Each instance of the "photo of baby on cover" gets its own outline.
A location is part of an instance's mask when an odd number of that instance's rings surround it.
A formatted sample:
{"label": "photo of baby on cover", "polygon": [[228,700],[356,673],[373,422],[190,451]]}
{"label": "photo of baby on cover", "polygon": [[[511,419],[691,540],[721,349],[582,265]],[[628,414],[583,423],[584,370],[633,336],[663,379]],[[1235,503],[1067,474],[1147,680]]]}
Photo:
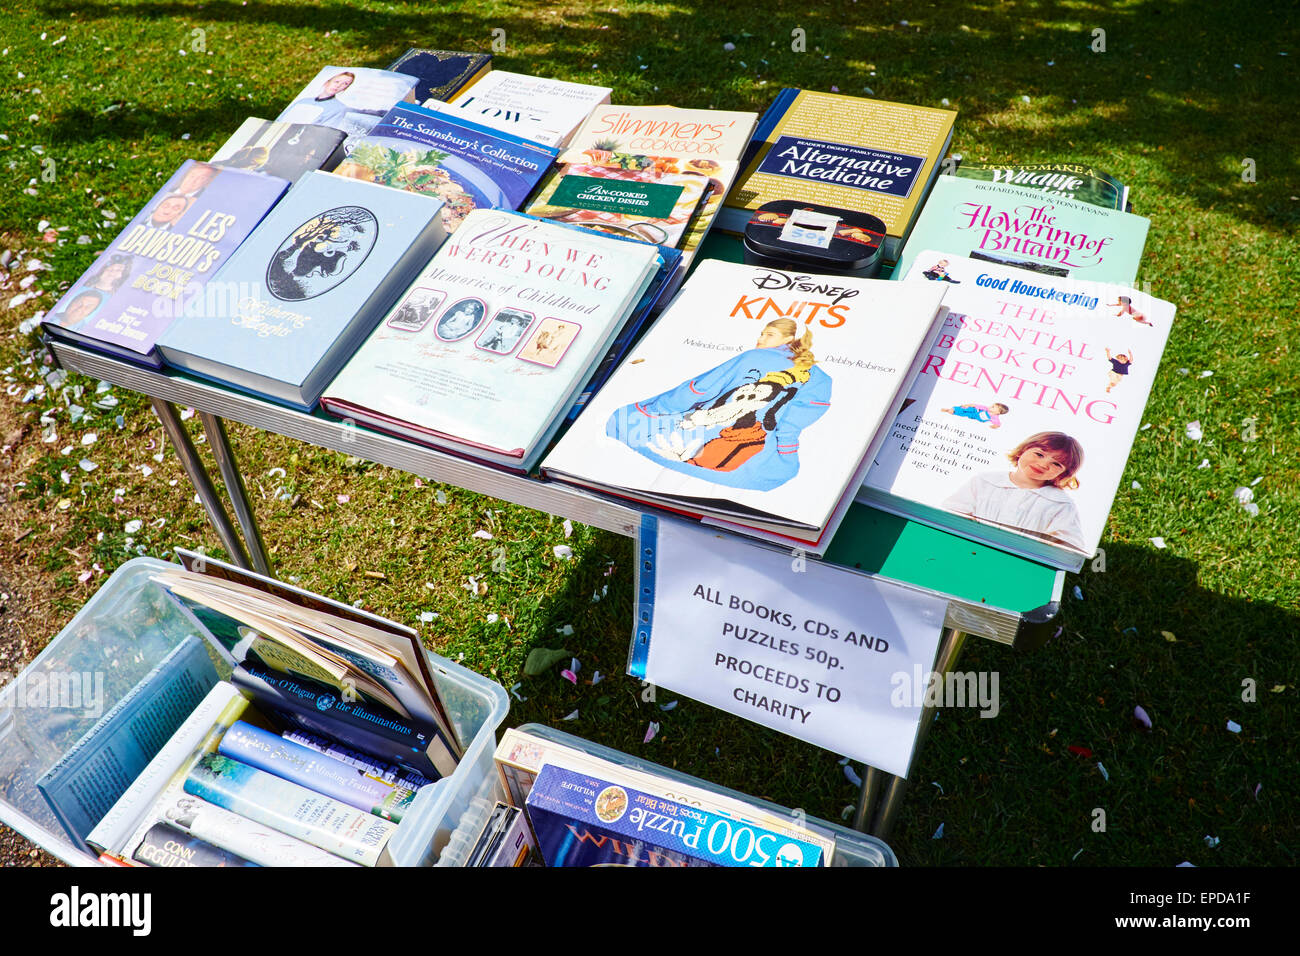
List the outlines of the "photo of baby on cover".
{"label": "photo of baby on cover", "polygon": [[1076,474],[1084,465],[1084,452],[1078,441],[1062,432],[1047,431],[1029,435],[1006,455],[1012,467],[975,475],[942,502],[941,507],[953,512],[1017,530],[1087,553],[1077,509],[1071,493],[1080,486]]}

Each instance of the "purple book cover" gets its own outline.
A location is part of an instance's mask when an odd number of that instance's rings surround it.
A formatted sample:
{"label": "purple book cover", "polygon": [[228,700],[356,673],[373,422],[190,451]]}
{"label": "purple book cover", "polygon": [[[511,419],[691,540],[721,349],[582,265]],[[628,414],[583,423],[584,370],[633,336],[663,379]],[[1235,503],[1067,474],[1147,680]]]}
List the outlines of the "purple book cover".
{"label": "purple book cover", "polygon": [[49,333],[128,360],[157,367],[162,364],[153,349],[157,339],[207,283],[234,250],[270,210],[288,186],[287,180],[187,160],[95,261],[91,268],[69,289],[42,322]]}

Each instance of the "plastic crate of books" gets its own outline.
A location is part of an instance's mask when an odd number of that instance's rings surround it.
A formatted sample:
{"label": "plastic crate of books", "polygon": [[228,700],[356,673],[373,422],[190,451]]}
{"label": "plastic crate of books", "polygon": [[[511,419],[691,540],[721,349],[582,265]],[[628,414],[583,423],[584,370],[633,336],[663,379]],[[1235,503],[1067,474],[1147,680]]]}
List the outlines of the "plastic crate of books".
{"label": "plastic crate of books", "polygon": [[[525,724],[519,730],[591,755],[604,760],[716,793],[789,818],[793,811],[778,805],[680,772],[539,724]],[[892,849],[880,839],[831,822],[809,817],[806,823],[828,832],[835,839],[835,850],[831,865],[837,867],[898,867],[898,861]],[[497,782],[497,796],[502,792]]]}
{"label": "plastic crate of books", "polygon": [[[177,569],[177,565],[150,558],[137,558],[120,567],[40,655],[19,675],[0,674],[0,821],[70,865],[95,865],[98,859],[85,847],[73,844],[37,787],[37,781],[166,656],[196,630],[193,623],[150,577],[158,572]],[[397,866],[433,865],[475,799],[491,783],[496,732],[508,712],[508,696],[500,685],[428,651],[431,675],[465,748],[453,774],[421,789],[388,843],[388,854]],[[230,667],[216,664],[221,677],[229,677]]]}

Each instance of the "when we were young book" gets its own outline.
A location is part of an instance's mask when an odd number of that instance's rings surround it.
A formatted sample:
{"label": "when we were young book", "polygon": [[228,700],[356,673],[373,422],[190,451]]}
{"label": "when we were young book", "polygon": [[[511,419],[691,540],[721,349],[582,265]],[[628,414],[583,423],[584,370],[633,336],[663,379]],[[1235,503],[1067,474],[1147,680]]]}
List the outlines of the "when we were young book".
{"label": "when we were young book", "polygon": [[548,476],[726,524],[740,531],[824,552],[880,440],[880,426],[892,417],[916,370],[918,356],[940,316],[944,287],[789,272],[704,259],[678,295],[542,463]]}
{"label": "when we were young book", "polygon": [[[858,496],[861,502],[1074,572],[1097,550],[1176,312],[1171,304],[1124,286],[1051,277],[931,250],[918,253],[903,286],[946,287],[947,319],[923,353],[923,365]],[[934,274],[934,262],[947,260],[942,278]]]}

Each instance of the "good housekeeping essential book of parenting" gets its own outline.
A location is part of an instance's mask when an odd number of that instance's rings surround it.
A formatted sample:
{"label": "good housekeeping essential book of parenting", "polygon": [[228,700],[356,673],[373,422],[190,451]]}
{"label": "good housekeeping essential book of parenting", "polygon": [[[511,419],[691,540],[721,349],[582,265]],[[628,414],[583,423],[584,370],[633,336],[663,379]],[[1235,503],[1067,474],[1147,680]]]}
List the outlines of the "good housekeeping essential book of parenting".
{"label": "good housekeeping essential book of parenting", "polygon": [[793,273],[705,259],[671,304],[543,462],[546,475],[712,520],[745,532],[823,552],[878,444],[882,424],[891,419],[916,370],[919,350],[929,341],[941,307],[944,287]]}
{"label": "good housekeeping essential book of parenting", "polygon": [[1145,407],[1175,314],[1173,305],[1123,286],[1046,277],[973,259],[948,256],[947,279],[936,279],[927,265],[945,254],[925,249],[902,284],[945,286],[949,315],[924,354],[923,367],[860,492],[859,501],[1075,572],[1096,550]]}

